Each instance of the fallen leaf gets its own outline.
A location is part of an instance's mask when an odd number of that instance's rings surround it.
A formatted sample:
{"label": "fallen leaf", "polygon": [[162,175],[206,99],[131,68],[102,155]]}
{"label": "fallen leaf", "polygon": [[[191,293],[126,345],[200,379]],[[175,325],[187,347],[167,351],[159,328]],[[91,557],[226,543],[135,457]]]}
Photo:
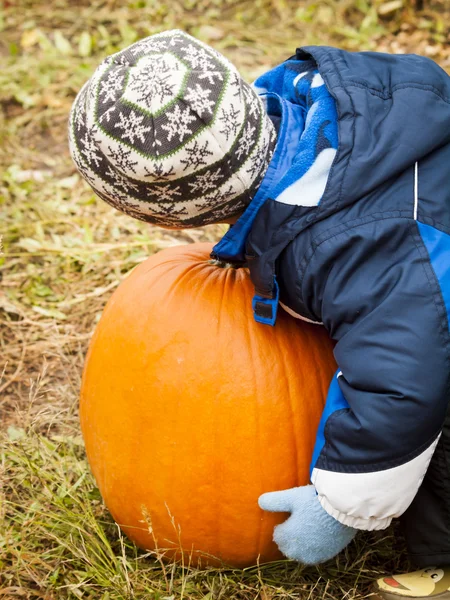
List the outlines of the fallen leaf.
{"label": "fallen leaf", "polygon": [[379,6],[377,11],[380,16],[385,16],[390,14],[402,8],[403,6],[403,0],[391,0],[391,1],[384,3]]}
{"label": "fallen leaf", "polygon": [[217,27],[212,26],[208,25],[202,25],[196,29],[196,33],[197,33],[199,37],[205,40],[219,40],[223,38],[225,34],[223,30]]}
{"label": "fallen leaf", "polygon": [[91,55],[92,49],[92,36],[86,31],[82,31],[79,41],[78,48],[79,55],[83,57],[87,57]]}
{"label": "fallen leaf", "polygon": [[39,29],[30,29],[24,31],[21,37],[20,44],[23,49],[28,49],[39,43],[40,39],[41,33]]}
{"label": "fallen leaf", "polygon": [[25,438],[26,436],[26,432],[21,428],[17,428],[13,426],[9,426],[7,430],[7,434],[10,441],[17,441]]}
{"label": "fallen leaf", "polygon": [[64,55],[70,55],[72,52],[72,48],[69,41],[65,37],[58,29],[54,33],[54,40],[55,46],[60,53]]}

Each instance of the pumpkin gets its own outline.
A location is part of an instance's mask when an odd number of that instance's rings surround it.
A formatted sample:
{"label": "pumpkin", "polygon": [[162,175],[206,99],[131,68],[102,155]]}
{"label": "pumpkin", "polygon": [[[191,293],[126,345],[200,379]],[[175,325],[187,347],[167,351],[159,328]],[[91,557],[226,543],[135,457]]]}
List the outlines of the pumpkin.
{"label": "pumpkin", "polygon": [[273,527],[285,519],[287,515],[264,512],[257,505],[259,494],[309,483],[309,465],[327,390],[336,367],[329,338],[322,327],[295,320],[280,309],[276,327],[258,324],[253,319],[251,302],[254,291],[246,268],[226,268],[209,260],[212,245],[204,243],[170,248],[154,255],[134,269],[112,295],[97,326],[89,348],[82,381],[80,415],[87,456],[106,506],[123,531],[141,548],[158,550],[167,557],[183,558],[192,564],[221,562],[238,568],[281,558],[273,539]]}

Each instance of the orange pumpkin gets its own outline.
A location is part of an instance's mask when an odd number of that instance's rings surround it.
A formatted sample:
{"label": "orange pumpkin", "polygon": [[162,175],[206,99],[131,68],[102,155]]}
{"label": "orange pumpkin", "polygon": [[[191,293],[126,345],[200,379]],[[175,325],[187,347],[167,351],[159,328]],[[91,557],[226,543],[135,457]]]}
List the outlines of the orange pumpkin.
{"label": "orange pumpkin", "polygon": [[[81,393],[81,423],[88,459],[106,505],[121,528],[139,547],[167,549],[167,555],[179,557],[182,550],[193,564],[205,553],[237,568],[281,558],[272,538],[273,528],[287,516],[264,512],[256,505],[260,493],[307,484],[315,437],[329,383],[335,369],[331,342],[323,328],[297,321],[280,310],[275,328],[254,322],[250,304],[254,292],[247,269],[222,268],[209,260],[211,244],[194,244],[166,249],[142,263],[122,282],[109,301],[94,334],[86,360]],[[212,557],[205,562],[218,563]]]}

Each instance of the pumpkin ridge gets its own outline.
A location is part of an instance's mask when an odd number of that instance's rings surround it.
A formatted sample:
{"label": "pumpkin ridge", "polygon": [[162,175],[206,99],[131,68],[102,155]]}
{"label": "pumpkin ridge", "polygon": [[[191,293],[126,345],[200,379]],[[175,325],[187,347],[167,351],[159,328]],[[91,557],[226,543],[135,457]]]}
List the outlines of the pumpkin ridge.
{"label": "pumpkin ridge", "polygon": [[[285,364],[283,361],[283,371],[285,375],[285,379],[287,384],[287,395],[286,402],[289,409],[290,419],[291,443],[293,447],[295,476],[296,476],[296,485],[299,485],[298,479],[299,475],[298,454],[298,449],[296,441],[296,436],[295,421],[294,412],[292,404],[293,400],[292,395],[292,389],[291,380],[288,373],[286,373]],[[275,337],[275,342],[279,351],[281,357],[282,355],[282,349],[280,346],[280,339],[277,337]],[[293,328],[297,323],[293,323]]]}
{"label": "pumpkin ridge", "polygon": [[[260,491],[262,494],[265,490],[264,477],[264,470],[261,464],[261,450],[260,417],[257,403],[255,403],[254,407],[256,426],[256,454],[258,462],[258,471],[260,474]],[[254,325],[253,319],[247,322],[248,326],[246,332],[252,358],[255,354],[255,349],[256,345],[251,330]],[[267,515],[263,515],[263,520],[260,520],[258,530],[259,535],[255,536],[255,550],[254,552],[256,556],[260,556],[261,540],[260,536],[262,531],[262,525]],[[254,388],[256,391],[256,396],[259,397],[259,382],[255,371],[251,372],[253,376]],[[261,513],[261,510],[258,505],[258,509]]]}

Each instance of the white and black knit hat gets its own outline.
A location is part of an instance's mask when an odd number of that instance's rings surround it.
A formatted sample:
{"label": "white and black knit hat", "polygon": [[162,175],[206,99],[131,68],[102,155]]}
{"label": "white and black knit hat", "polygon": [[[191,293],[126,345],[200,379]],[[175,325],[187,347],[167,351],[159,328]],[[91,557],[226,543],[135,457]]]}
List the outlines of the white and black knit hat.
{"label": "white and black knit hat", "polygon": [[227,219],[240,213],[249,203],[265,173],[276,143],[276,131],[256,91],[241,78],[236,68],[217,51],[182,31],[173,30],[151,36],[105,59],[79,93],[72,107],[69,126],[70,151],[79,171],[100,197],[113,206],[136,218],[156,224],[174,227],[194,227]]}

